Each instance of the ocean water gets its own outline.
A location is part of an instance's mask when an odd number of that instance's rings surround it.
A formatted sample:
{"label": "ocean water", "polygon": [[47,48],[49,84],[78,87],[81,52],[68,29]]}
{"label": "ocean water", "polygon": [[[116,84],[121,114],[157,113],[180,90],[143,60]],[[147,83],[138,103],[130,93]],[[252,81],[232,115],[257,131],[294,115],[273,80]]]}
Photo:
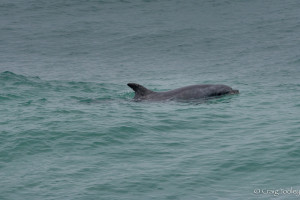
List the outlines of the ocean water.
{"label": "ocean water", "polygon": [[[54,1],[18,0],[0,0],[0,200],[52,200],[56,199],[73,200],[115,200],[168,199],[172,200],[221,199],[300,199],[300,102],[300,2],[296,0],[252,0],[188,0],[72,0]],[[240,90],[240,94],[199,102],[135,102],[131,100],[135,93],[127,86],[127,82],[135,82],[155,91],[164,91],[192,84],[225,84]]]}

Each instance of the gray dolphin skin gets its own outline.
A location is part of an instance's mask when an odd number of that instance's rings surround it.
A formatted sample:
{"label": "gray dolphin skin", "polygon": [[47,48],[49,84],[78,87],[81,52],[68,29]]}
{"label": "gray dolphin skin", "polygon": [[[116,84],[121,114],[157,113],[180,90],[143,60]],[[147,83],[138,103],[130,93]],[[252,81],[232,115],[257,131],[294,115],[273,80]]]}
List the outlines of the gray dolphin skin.
{"label": "gray dolphin skin", "polygon": [[192,85],[172,90],[164,92],[155,92],[148,89],[141,85],[134,83],[128,83],[127,85],[135,91],[135,93],[134,100],[139,101],[147,100],[150,101],[166,101],[170,100],[187,101],[191,100],[204,99],[214,97],[216,97],[229,94],[238,94],[239,92],[238,90],[234,90],[230,87],[225,85],[214,85],[210,84],[200,85]]}

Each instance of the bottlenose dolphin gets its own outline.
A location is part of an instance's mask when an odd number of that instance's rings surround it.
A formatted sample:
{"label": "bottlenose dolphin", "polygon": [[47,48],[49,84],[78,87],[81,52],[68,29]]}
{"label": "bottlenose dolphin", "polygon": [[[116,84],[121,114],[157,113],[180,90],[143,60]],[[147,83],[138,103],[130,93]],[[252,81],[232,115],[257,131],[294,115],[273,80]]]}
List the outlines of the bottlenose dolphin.
{"label": "bottlenose dolphin", "polygon": [[164,92],[155,92],[148,89],[141,85],[134,83],[128,83],[127,85],[135,91],[135,93],[134,100],[139,101],[145,100],[152,101],[162,101],[173,100],[184,101],[210,98],[211,97],[215,97],[228,94],[238,94],[239,92],[238,90],[234,90],[230,87],[225,85],[214,85],[210,84],[200,85],[192,85],[172,90]]}

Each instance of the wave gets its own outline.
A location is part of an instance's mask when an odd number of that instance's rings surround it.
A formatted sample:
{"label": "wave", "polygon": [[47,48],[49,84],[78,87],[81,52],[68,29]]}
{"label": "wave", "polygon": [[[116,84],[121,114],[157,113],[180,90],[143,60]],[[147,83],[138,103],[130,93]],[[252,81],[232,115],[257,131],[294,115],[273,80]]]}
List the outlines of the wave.
{"label": "wave", "polygon": [[26,83],[31,82],[35,80],[39,80],[41,79],[37,76],[31,77],[27,77],[23,75],[16,74],[12,72],[8,71],[7,71],[0,73],[0,82],[4,82],[5,80],[5,82],[9,81],[20,82]]}
{"label": "wave", "polygon": [[50,80],[43,80],[36,76],[28,76],[12,73],[14,72],[6,71],[1,73],[0,74],[0,85],[2,89],[0,92],[0,100],[11,100],[15,99],[24,98],[28,100],[37,99],[47,99],[47,100],[55,98],[58,101],[67,99],[71,101],[75,101],[81,103],[98,103],[108,101],[115,99],[129,99],[130,93],[127,92],[125,93],[120,90],[121,86],[127,89],[127,87],[109,83],[86,82],[78,81]]}

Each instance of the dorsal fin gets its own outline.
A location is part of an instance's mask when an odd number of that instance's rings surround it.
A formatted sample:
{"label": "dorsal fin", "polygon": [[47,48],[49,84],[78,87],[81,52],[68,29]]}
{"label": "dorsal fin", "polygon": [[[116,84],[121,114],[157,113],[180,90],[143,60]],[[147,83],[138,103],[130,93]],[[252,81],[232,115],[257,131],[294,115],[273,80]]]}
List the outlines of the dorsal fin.
{"label": "dorsal fin", "polygon": [[150,90],[141,85],[134,83],[128,83],[127,85],[135,91],[135,97],[134,97],[135,99],[140,98],[147,95],[151,93],[152,93],[154,92]]}

